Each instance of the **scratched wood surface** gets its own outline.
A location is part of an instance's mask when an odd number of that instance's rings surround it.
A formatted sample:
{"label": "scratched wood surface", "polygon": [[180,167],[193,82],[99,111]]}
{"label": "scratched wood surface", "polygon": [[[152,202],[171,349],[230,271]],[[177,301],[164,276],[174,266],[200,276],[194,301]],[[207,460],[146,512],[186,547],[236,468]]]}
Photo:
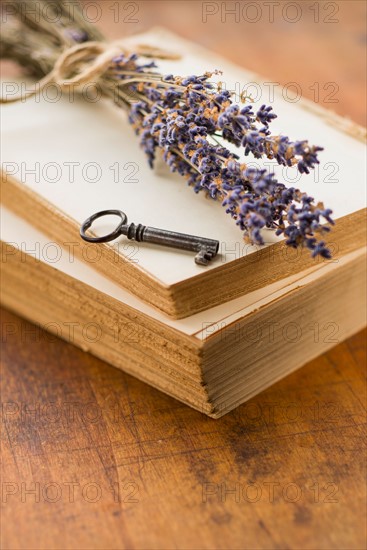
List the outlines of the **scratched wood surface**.
{"label": "scratched wood surface", "polygon": [[[359,549],[365,547],[365,498],[363,437],[365,432],[365,331],[349,339],[218,421],[211,420],[95,358],[54,337],[9,312],[2,310],[2,393],[1,397],[2,489],[1,546],[5,549],[167,549],[318,548]],[[260,21],[250,24],[242,15],[238,23],[222,12],[222,3],[210,2],[210,9],[220,11],[202,22],[202,2],[136,2],[122,5],[119,21],[114,22],[116,2],[102,2],[102,25],[112,37],[139,31],[155,24],[164,25],[283,85],[297,81],[304,96],[314,99],[318,89],[320,103],[364,125],[364,42],[364,2],[331,2],[332,8],[319,4],[319,23],[315,14],[315,2],[298,2],[303,12],[298,24],[286,22],[295,14],[275,12],[273,24],[268,21],[265,3],[258,2],[263,11]],[[337,89],[336,103],[330,104],[327,94]],[[327,23],[324,18],[339,20]]]}

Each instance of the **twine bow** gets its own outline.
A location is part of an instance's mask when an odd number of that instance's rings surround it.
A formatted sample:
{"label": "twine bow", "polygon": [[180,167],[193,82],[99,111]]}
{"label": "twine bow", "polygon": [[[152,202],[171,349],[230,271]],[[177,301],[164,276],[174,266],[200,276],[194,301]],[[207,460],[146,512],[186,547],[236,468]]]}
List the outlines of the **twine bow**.
{"label": "twine bow", "polygon": [[167,51],[147,45],[125,46],[123,40],[109,42],[90,41],[75,45],[63,51],[57,60],[51,72],[34,85],[32,89],[8,98],[0,98],[0,103],[4,104],[9,103],[13,103],[40,94],[45,87],[51,84],[55,84],[59,86],[63,92],[71,88],[76,89],[91,83],[96,84],[103,75],[110,67],[114,58],[119,55],[135,53],[142,56],[160,59],[179,59],[180,55],[171,53]]}

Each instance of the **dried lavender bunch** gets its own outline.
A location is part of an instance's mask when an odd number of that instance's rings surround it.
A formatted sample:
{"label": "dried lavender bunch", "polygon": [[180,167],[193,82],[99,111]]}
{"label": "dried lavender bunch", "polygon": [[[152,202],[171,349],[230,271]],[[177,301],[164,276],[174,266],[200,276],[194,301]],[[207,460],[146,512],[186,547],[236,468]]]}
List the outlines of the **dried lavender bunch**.
{"label": "dried lavender bunch", "polygon": [[[223,144],[231,143],[257,159],[264,157],[276,160],[280,165],[297,166],[300,173],[308,173],[318,162],[317,154],[323,148],[310,145],[306,140],[292,141],[286,136],[271,135],[270,124],[276,117],[271,107],[264,105],[255,113],[251,105],[240,107],[232,103],[230,91],[217,89],[209,80],[213,74],[209,72],[199,76],[179,77],[171,75],[162,76],[156,69],[155,61],[144,63],[136,54],[122,54],[111,59],[111,67],[98,79],[102,92],[128,111],[130,120],[148,157],[149,165],[153,166],[157,151],[161,152],[170,169],[183,175],[196,192],[203,191],[212,198],[220,201],[242,231],[245,239],[251,243],[264,244],[261,229],[269,228],[286,237],[286,244],[292,247],[305,246],[310,249],[312,256],[332,257],[329,250],[320,236],[331,229],[323,223],[333,224],[331,211],[298,189],[287,187],[265,170],[250,168]],[[71,18],[63,0],[58,1],[63,17],[53,24],[42,20],[42,13],[30,19],[17,17],[18,12],[14,12],[13,31],[6,33],[6,47],[1,50],[1,55],[18,60],[38,76],[46,74],[61,51],[66,47],[89,40],[103,40],[102,36],[83,20],[80,14]],[[22,28],[22,42],[16,44],[11,35],[17,25]],[[55,4],[54,0],[42,0],[42,4]],[[36,9],[38,1],[26,0]],[[21,0],[14,0],[11,4],[19,7]],[[31,44],[33,50],[26,52]]]}

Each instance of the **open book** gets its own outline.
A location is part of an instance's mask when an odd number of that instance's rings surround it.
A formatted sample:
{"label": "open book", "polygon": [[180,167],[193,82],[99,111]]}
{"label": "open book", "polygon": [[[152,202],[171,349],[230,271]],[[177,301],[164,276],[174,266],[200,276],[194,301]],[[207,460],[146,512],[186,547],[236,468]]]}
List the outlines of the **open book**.
{"label": "open book", "polygon": [[[247,294],[322,263],[311,258],[308,250],[291,250],[270,231],[265,231],[265,247],[245,245],[241,232],[219,203],[194,193],[180,176],[171,174],[166,166],[158,161],[155,170],[151,170],[124,113],[106,101],[95,102],[72,96],[46,97],[42,96],[20,103],[2,106],[2,203],[40,230],[50,238],[138,297],[174,318],[181,318]],[[272,123],[273,132],[285,133],[293,139],[307,139],[326,148],[320,155],[321,163],[312,174],[300,176],[295,169],[287,169],[269,161],[261,164],[276,173],[280,181],[295,185],[332,208],[337,223],[327,239],[337,260],[363,246],[366,168],[363,130],[307,101],[289,101],[275,91],[273,106],[279,118]],[[84,243],[78,235],[83,220],[102,209],[117,209],[125,211],[131,222],[220,240],[219,255],[206,267],[195,265],[193,253],[146,243],[134,243],[122,237],[114,243],[93,245]],[[247,83],[255,83],[258,91],[255,106],[268,102],[269,88],[264,85],[263,79],[163,30],[154,30],[130,40],[160,46],[169,44],[171,50],[185,53],[181,61],[159,61],[163,73],[190,74],[216,69],[224,71],[220,79],[227,88],[242,91]],[[110,232],[114,227],[106,223],[96,228],[96,234],[100,231]]]}

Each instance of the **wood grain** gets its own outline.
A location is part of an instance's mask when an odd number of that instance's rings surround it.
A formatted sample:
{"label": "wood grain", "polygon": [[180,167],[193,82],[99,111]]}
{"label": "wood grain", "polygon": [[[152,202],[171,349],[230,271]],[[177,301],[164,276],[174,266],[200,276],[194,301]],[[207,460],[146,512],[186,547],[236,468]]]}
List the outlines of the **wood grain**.
{"label": "wood grain", "polygon": [[[277,548],[282,549],[359,549],[365,547],[365,508],[363,436],[365,432],[365,332],[356,335],[218,421],[210,419],[37,328],[9,312],[2,311],[2,548],[7,549],[173,549]],[[337,104],[322,104],[364,125],[364,83],[365,3],[351,1],[337,2],[339,23],[315,23],[310,7],[314,2],[301,2],[304,16],[294,25],[277,16],[273,24],[263,18],[255,24],[214,17],[202,23],[202,2],[138,2],[138,23],[113,22],[112,2],[102,1],[102,24],[112,37],[142,30],[154,24],[164,25],[279,83],[298,81],[306,97],[313,99],[312,83],[319,82],[321,92],[328,81],[338,83]]]}
{"label": "wood grain", "polygon": [[358,334],[221,419],[212,420],[91,356],[4,311],[2,322],[4,344],[2,358],[3,381],[2,404],[3,452],[2,497],[2,548],[96,548],[101,549],[206,548],[362,548],[364,543],[364,512],[363,437],[365,414],[363,403],[364,381],[362,369],[365,360],[364,333]]}

